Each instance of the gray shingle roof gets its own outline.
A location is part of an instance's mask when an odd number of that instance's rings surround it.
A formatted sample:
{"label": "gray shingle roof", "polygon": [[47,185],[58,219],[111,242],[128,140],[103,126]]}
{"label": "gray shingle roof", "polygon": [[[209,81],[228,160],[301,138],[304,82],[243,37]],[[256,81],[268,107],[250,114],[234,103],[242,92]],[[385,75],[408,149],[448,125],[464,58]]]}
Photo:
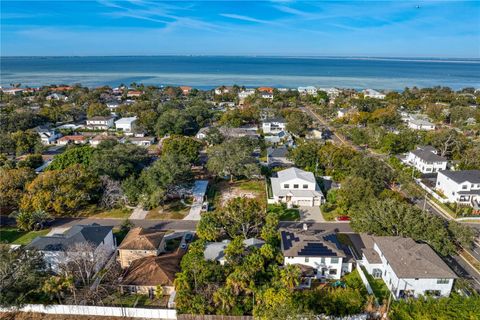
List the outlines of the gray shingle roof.
{"label": "gray shingle roof", "polygon": [[403,278],[457,278],[456,274],[452,271],[442,259],[426,244],[416,242],[412,239],[395,236],[389,237],[373,237],[374,241],[398,277]]}
{"label": "gray shingle roof", "polygon": [[412,151],[413,154],[426,162],[445,162],[448,160],[447,159],[434,153],[429,150],[422,149],[419,149]]}
{"label": "gray shingle roof", "polygon": [[471,182],[472,183],[480,183],[480,170],[463,170],[461,171],[440,171],[440,174],[441,173],[457,183],[461,183],[467,181]]}
{"label": "gray shingle roof", "polygon": [[43,236],[35,238],[26,248],[34,248],[43,251],[59,251],[67,249],[70,246],[76,243],[88,242],[94,244],[97,248],[113,228],[110,226],[103,226],[95,223],[91,225],[75,225],[63,234],[57,234],[50,236]]}
{"label": "gray shingle roof", "polygon": [[268,156],[273,157],[286,157],[288,153],[288,149],[286,147],[282,146],[283,147],[273,148],[268,148],[267,150]]}
{"label": "gray shingle roof", "polygon": [[313,173],[309,172],[294,167],[292,168],[286,169],[278,172],[277,174],[279,182],[282,183],[282,182],[297,178],[313,183],[316,183],[315,177],[314,177]]}

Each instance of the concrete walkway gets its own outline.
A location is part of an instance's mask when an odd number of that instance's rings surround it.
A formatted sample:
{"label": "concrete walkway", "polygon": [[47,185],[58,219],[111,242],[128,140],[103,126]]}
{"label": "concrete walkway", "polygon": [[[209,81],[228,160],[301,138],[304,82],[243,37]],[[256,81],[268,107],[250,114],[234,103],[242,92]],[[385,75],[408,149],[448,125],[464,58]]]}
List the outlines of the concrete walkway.
{"label": "concrete walkway", "polygon": [[135,207],[132,213],[129,218],[131,220],[144,220],[146,217],[149,211],[143,209],[143,207],[139,205],[140,206]]}
{"label": "concrete walkway", "polygon": [[201,211],[205,196],[208,184],[208,180],[196,180],[195,183],[193,193],[193,203],[190,209],[189,214],[182,220],[190,220],[199,221],[201,218]]}
{"label": "concrete walkway", "polygon": [[304,206],[300,206],[299,209],[300,217],[300,221],[315,222],[324,222],[326,221],[321,213],[320,207],[318,206],[310,207]]}

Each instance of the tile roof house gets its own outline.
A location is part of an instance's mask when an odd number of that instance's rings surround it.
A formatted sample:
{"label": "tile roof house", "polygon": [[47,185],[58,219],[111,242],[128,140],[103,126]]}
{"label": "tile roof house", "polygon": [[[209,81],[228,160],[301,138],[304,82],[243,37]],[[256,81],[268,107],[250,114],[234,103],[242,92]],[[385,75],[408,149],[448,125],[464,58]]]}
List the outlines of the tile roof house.
{"label": "tile roof house", "polygon": [[352,271],[353,266],[353,262],[351,254],[348,248],[340,243],[337,238],[337,233],[334,231],[328,231],[318,232],[303,230],[287,230],[281,230],[281,249],[284,256],[284,265],[291,264],[302,266],[313,271],[312,278],[340,279],[344,274]]}
{"label": "tile roof house", "polygon": [[425,147],[423,148],[419,148],[413,151],[409,152],[405,161],[409,165],[413,166],[419,171],[425,174],[437,172],[442,170],[446,170],[448,162],[446,158],[439,155],[435,149],[431,147]]}
{"label": "tile roof house", "polygon": [[146,257],[156,256],[165,251],[165,232],[152,229],[145,229],[137,227],[130,230],[118,248],[118,260],[122,268],[128,268],[135,260]]}
{"label": "tile roof house", "polygon": [[174,282],[176,273],[181,272],[180,263],[182,258],[185,253],[184,249],[178,249],[175,253],[165,254],[158,256],[149,256],[138,259],[132,262],[130,266],[125,271],[121,278],[120,287],[122,293],[132,293],[147,294],[153,299],[157,287],[161,287],[164,295],[170,295],[175,291]]}
{"label": "tile roof house", "polygon": [[413,239],[396,236],[379,237],[362,234],[361,237],[363,244],[361,249],[362,255],[361,265],[364,265],[367,272],[376,278],[382,278],[388,288],[392,293],[395,298],[413,297],[417,297],[421,295],[448,296],[451,292],[456,275],[448,266],[427,244],[415,242]]}
{"label": "tile roof house", "polygon": [[[26,249],[36,249],[42,253],[43,253],[44,259],[48,268],[55,272],[59,272],[59,266],[65,259],[65,251],[68,251],[71,246],[78,243],[88,243],[93,244],[96,248],[96,252],[105,251],[106,255],[110,256],[115,250],[115,245],[112,231],[113,227],[109,226],[102,226],[95,223],[90,225],[76,225],[72,227],[63,234],[54,234],[50,236],[41,236],[34,239],[31,243],[27,245]],[[101,268],[106,261],[99,261],[99,268]]]}
{"label": "tile roof house", "polygon": [[441,192],[446,196],[449,202],[472,206],[476,212],[480,212],[480,170],[462,170],[460,171],[441,171],[437,174],[436,189]]}
{"label": "tile roof house", "polygon": [[71,143],[74,144],[85,144],[87,141],[87,137],[82,135],[67,135],[69,136],[64,136],[58,139],[56,142],[57,145],[66,145]]}
{"label": "tile roof house", "polygon": [[324,196],[314,177],[313,173],[309,172],[294,167],[277,172],[277,177],[270,177],[272,194],[267,203],[285,203],[290,207],[294,205],[301,206],[318,206],[324,202]]}

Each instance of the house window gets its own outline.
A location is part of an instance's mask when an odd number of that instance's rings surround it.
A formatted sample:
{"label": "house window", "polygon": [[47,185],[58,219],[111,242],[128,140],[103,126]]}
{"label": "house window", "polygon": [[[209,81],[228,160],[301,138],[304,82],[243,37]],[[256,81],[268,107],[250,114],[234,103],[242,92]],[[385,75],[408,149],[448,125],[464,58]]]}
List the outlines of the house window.
{"label": "house window", "polygon": [[325,258],[321,258],[321,263],[324,264],[325,264]]}
{"label": "house window", "polygon": [[329,272],[330,275],[336,275],[337,273],[337,269],[330,269]]}
{"label": "house window", "polygon": [[305,262],[309,262],[309,258],[305,258]]}
{"label": "house window", "polygon": [[448,279],[437,279],[437,284],[448,284],[450,280]]}
{"label": "house window", "polygon": [[462,185],[462,190],[466,190],[468,187],[468,185]]}
{"label": "house window", "polygon": [[339,259],[337,258],[331,258],[331,262],[332,264],[337,263],[338,263]]}
{"label": "house window", "polygon": [[308,185],[306,184],[304,184],[303,187],[303,189],[308,189]]}
{"label": "house window", "polygon": [[381,278],[382,274],[382,270],[380,269],[375,268],[374,270],[373,268],[372,275],[375,278]]}
{"label": "house window", "polygon": [[284,188],[287,189],[289,188],[289,184],[284,184]]}
{"label": "house window", "polygon": [[294,189],[298,189],[299,187],[299,185],[298,184],[294,184],[293,187]]}

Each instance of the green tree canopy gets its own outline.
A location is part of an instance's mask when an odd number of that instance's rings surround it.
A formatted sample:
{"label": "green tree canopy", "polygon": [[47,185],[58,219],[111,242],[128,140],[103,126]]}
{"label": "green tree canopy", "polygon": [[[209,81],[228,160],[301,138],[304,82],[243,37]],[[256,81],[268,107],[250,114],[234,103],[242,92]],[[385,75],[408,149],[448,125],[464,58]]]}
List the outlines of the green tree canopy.
{"label": "green tree canopy", "polygon": [[98,194],[100,184],[98,178],[89,171],[78,165],[74,165],[62,170],[55,170],[47,171],[37,177],[26,186],[26,191],[21,200],[20,209],[28,211],[44,210],[55,215],[66,215],[76,211],[95,201]]}

